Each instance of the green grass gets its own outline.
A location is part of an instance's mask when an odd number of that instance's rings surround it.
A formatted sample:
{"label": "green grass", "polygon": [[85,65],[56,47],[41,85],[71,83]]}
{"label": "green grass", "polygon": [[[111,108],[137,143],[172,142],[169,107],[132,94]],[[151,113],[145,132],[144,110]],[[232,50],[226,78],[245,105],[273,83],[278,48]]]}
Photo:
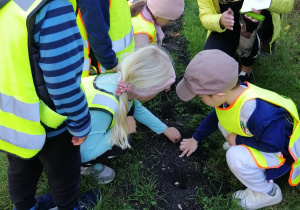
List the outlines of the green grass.
{"label": "green grass", "polygon": [[[272,55],[261,54],[256,61],[253,70],[255,77],[256,85],[289,97],[295,102],[299,111],[300,105],[300,36],[300,17],[299,13],[300,5],[300,1],[296,1],[294,11],[289,14],[282,15],[282,30],[281,35],[276,42],[276,47]],[[201,186],[198,190],[196,196],[196,203],[203,205],[204,209],[239,209],[236,204],[230,202],[232,193],[244,187],[235,177],[228,168],[224,168],[227,164],[224,157],[225,153],[221,146],[217,150],[209,152],[212,157],[206,161],[203,167],[203,171],[209,176],[209,180],[219,181],[221,185],[223,180],[227,180],[230,184],[231,188],[229,193],[223,194],[215,188],[211,193],[207,193],[208,188]],[[199,19],[194,19],[198,14],[198,9],[197,2],[193,0],[185,0],[187,11],[185,11],[184,19],[185,25],[183,31],[189,42],[188,52],[190,53],[190,60],[202,49],[206,38],[206,32],[204,33],[203,27],[196,23]],[[265,208],[266,210],[293,209],[300,209],[298,200],[299,192],[298,188],[289,186],[288,181],[288,174],[276,181],[282,189],[283,197],[283,201],[278,205]],[[213,141],[217,144],[222,145],[224,141],[220,133],[217,132],[210,137],[209,141]],[[202,104],[198,104],[206,114],[212,110],[206,107]],[[208,140],[203,143],[204,148],[210,149]],[[195,117],[191,117],[193,122]],[[193,103],[199,103],[194,100]]]}
{"label": "green grass", "polygon": [[[156,201],[163,198],[158,193],[156,189],[156,177],[147,175],[151,173],[151,168],[145,168],[142,161],[146,158],[141,151],[136,151],[134,149],[121,155],[110,162],[110,166],[117,172],[116,178],[113,182],[106,185],[97,185],[95,180],[91,177],[87,176],[82,178],[81,193],[94,188],[100,188],[102,195],[102,202],[97,205],[96,209],[147,209],[154,208],[159,209]],[[274,91],[292,98],[300,111],[300,40],[299,36],[300,32],[300,1],[296,0],[294,12],[282,16],[282,32],[276,43],[276,47],[273,55],[261,55],[257,60],[253,68],[256,81],[256,85]],[[226,166],[225,153],[222,148],[223,138],[217,131],[203,143],[203,147],[207,150],[211,158],[202,163],[195,163],[195,167],[202,167],[208,178],[208,183],[212,182],[216,182],[220,183],[220,188],[211,190],[206,186],[199,186],[196,191],[196,194],[191,196],[195,197],[195,204],[199,204],[203,205],[204,209],[239,209],[236,205],[231,203],[231,194],[235,191],[243,188],[242,184],[238,181]],[[185,35],[189,42],[187,50],[191,58],[202,49],[206,38],[206,32],[200,23],[198,15],[198,6],[196,0],[185,0],[186,7],[183,19],[184,23],[181,33]],[[266,210],[299,209],[299,193],[298,188],[289,186],[287,181],[288,177],[284,176],[276,181],[282,189],[283,197],[283,201],[278,205],[266,208]],[[7,210],[13,208],[8,195],[6,170],[8,165],[5,153],[0,153],[0,209]],[[195,129],[204,118],[206,114],[210,112],[211,108],[203,104],[200,100],[194,99],[191,103],[201,108],[205,114],[196,114],[191,116],[183,112],[185,110],[176,106],[176,113],[181,117],[191,119],[187,126],[190,129]],[[38,188],[37,195],[41,195],[50,192],[47,183],[47,179],[44,174],[40,180]],[[180,62],[176,53],[172,53],[175,63],[177,73],[183,74],[185,68]],[[137,144],[143,144],[144,132],[139,132],[135,135],[135,139],[139,139]],[[162,111],[156,100],[149,101],[149,107]],[[229,183],[230,189],[225,193],[220,190],[225,179]],[[211,142],[219,146],[216,150],[211,151],[210,146]],[[283,29],[289,24],[289,30]],[[185,104],[177,100],[178,104],[184,105]]]}

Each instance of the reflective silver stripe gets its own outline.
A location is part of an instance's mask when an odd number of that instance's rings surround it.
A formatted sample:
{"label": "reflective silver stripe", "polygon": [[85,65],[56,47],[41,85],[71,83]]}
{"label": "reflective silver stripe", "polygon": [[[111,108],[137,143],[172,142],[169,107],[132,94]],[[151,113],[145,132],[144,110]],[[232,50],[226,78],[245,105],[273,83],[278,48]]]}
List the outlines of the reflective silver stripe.
{"label": "reflective silver stripe", "polygon": [[101,71],[101,75],[103,73],[106,73],[107,72],[105,68],[101,65],[100,67]]}
{"label": "reflective silver stripe", "polygon": [[34,150],[43,148],[44,141],[46,137],[46,134],[36,135],[32,135],[20,132],[0,125],[0,139],[4,141],[14,145],[22,148]]}
{"label": "reflective silver stripe", "polygon": [[34,0],[13,0],[19,7],[25,11],[27,11],[31,5],[36,1]]}
{"label": "reflective silver stripe", "polygon": [[[300,144],[300,137],[294,142],[293,146],[290,149],[293,154],[297,159],[297,161],[300,157],[300,150],[299,152]],[[300,173],[300,168],[299,166],[295,168],[294,167],[291,179],[293,180],[297,178],[298,175],[299,177]]]}
{"label": "reflective silver stripe", "polygon": [[121,39],[113,41],[112,42],[113,49],[116,53],[121,51],[125,49],[132,43],[133,39],[133,27],[131,27],[131,29],[129,33],[124,37]]}
{"label": "reflective silver stripe", "polygon": [[292,180],[293,180],[297,178],[298,175],[299,177],[300,173],[300,167],[297,167],[293,169],[292,178],[291,176]]}
{"label": "reflective silver stripe", "polygon": [[85,47],[88,51],[89,45],[87,40],[86,40],[84,40],[84,49]]}
{"label": "reflective silver stripe", "polygon": [[280,152],[276,153],[271,153],[261,152],[261,153],[265,159],[267,164],[267,167],[271,167],[278,166],[280,163],[277,157],[276,156],[276,155],[280,157],[281,153]]}
{"label": "reflective silver stripe", "polygon": [[300,155],[300,136],[294,143],[292,147],[290,149],[294,156],[298,159],[299,159]]}
{"label": "reflective silver stripe", "polygon": [[83,70],[84,71],[88,71],[90,66],[90,60],[88,59],[84,59]]}
{"label": "reflective silver stripe", "polygon": [[92,103],[95,104],[106,106],[112,109],[115,114],[116,117],[116,115],[118,104],[115,100],[107,96],[99,94],[96,94],[94,98],[93,99]]}
{"label": "reflective silver stripe", "polygon": [[7,94],[0,93],[0,110],[4,111],[5,112],[13,114],[21,118],[32,121],[36,122],[40,122],[39,103],[40,102],[34,103],[25,103],[14,98],[14,97],[6,95]]}

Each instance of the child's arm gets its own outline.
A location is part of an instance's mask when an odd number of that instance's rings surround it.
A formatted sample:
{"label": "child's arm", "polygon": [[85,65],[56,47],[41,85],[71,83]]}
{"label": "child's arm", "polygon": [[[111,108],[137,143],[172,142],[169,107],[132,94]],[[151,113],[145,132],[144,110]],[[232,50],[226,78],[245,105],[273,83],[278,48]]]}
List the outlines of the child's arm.
{"label": "child's arm", "polygon": [[215,109],[201,122],[201,123],[193,135],[193,138],[197,140],[199,142],[206,138],[210,135],[215,131],[218,129],[218,120]]}
{"label": "child's arm", "polygon": [[113,51],[112,43],[111,39],[108,33],[110,29],[110,16],[109,12],[110,2],[109,0],[92,0],[88,1],[84,0],[79,0],[78,3],[80,8],[81,14],[87,33],[89,42],[92,49],[96,58],[106,70],[115,70],[115,68],[118,64],[118,59],[114,50]]}
{"label": "child's arm", "polygon": [[141,33],[142,34],[138,34],[134,35],[135,46],[136,48],[137,49],[147,46],[151,45],[150,44],[149,36],[147,34]]}
{"label": "child's arm", "polygon": [[183,139],[180,145],[180,150],[183,151],[181,155],[178,157],[183,157],[186,153],[188,157],[189,156],[196,150],[198,146],[198,142],[201,142],[204,138],[208,137],[211,133],[218,129],[218,119],[215,110],[215,108],[204,120],[197,129],[192,138],[187,139]]}
{"label": "child's arm", "polygon": [[131,116],[127,116],[127,122],[128,130],[129,134],[134,133],[136,133],[136,123],[135,119]]}
{"label": "child's arm", "polygon": [[90,112],[91,116],[92,128],[86,140],[80,147],[81,157],[81,161],[83,162],[87,162],[96,158],[100,156],[112,147],[113,143],[112,141],[109,141],[111,134],[111,129],[107,131],[110,125],[111,120],[111,116],[106,113],[101,111],[91,110]]}
{"label": "child's arm", "polygon": [[172,127],[169,127],[162,122],[147,109],[143,106],[141,104],[138,100],[135,100],[135,109],[133,117],[140,122],[148,127],[153,131],[158,134],[164,133],[170,140],[174,143],[178,142],[181,138],[181,136],[179,132],[176,128]]}
{"label": "child's arm", "polygon": [[174,143],[178,143],[181,139],[181,135],[179,131],[174,127],[167,127],[167,129],[163,132],[168,138],[168,139]]}
{"label": "child's arm", "polygon": [[193,138],[189,138],[191,139],[183,139],[180,144],[180,150],[183,151],[181,155],[178,157],[182,157],[186,154],[188,156],[189,156],[197,149],[198,145],[198,141],[197,141]]}

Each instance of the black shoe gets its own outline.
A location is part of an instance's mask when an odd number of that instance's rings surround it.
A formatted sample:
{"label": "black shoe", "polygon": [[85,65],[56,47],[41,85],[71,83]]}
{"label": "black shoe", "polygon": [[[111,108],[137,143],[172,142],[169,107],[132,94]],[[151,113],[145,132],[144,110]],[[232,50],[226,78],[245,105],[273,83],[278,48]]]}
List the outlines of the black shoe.
{"label": "black shoe", "polygon": [[49,193],[47,194],[46,194],[42,196],[36,196],[35,198],[37,202],[37,208],[35,209],[39,210],[43,210],[55,208],[56,206],[53,200],[52,195],[53,194]]}
{"label": "black shoe", "polygon": [[[92,209],[97,203],[101,201],[101,193],[100,191],[95,189],[96,190],[91,190],[79,196],[79,201],[78,205],[73,209],[75,210],[85,210]],[[44,194],[46,195],[36,197],[37,205],[36,209],[39,210],[48,210],[56,207],[56,206],[53,200],[51,192],[47,194]]]}
{"label": "black shoe", "polygon": [[73,210],[89,210],[94,208],[101,200],[101,198],[102,196],[100,191],[96,189],[95,189],[88,191],[83,194],[82,193],[79,197],[79,205]]}
{"label": "black shoe", "polygon": [[246,81],[250,83],[253,83],[254,81],[253,73],[251,72],[249,76],[246,72],[242,71],[241,71],[239,75],[239,80],[242,82],[246,82]]}

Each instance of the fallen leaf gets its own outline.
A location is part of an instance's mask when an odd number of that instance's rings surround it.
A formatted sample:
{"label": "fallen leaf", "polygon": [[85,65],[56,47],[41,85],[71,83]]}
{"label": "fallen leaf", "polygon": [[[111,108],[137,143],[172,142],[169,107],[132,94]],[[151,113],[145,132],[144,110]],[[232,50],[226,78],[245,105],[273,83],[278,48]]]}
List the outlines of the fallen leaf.
{"label": "fallen leaf", "polygon": [[290,25],[287,25],[287,27],[286,25],[284,29],[287,31],[290,29]]}
{"label": "fallen leaf", "polygon": [[173,37],[181,35],[178,33],[173,33],[171,36]]}

